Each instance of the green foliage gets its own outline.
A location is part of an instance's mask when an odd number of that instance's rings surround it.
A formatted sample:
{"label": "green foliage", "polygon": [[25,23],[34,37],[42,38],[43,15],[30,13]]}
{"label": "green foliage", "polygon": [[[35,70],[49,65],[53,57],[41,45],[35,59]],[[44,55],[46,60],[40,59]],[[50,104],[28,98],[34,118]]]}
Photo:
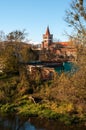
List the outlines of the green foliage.
{"label": "green foliage", "polygon": [[22,61],[23,63],[27,63],[31,61],[34,61],[38,59],[38,54],[29,47],[24,47],[24,49],[23,47],[21,51],[20,49],[21,58],[22,56]]}
{"label": "green foliage", "polygon": [[70,125],[71,123],[71,119],[69,115],[70,114],[61,114],[59,118],[60,118],[60,121],[65,123],[66,125]]}
{"label": "green foliage", "polygon": [[8,112],[10,114],[14,114],[12,113],[16,112],[16,106],[13,104],[7,104],[9,103],[6,104],[1,106],[0,109],[0,113],[2,113],[4,115],[8,115]]}
{"label": "green foliage", "polygon": [[11,102],[15,99],[17,86],[19,78],[18,80],[18,76],[14,76],[10,78],[6,78],[6,76],[4,79],[0,80],[0,85],[1,83],[0,88],[0,101],[2,104],[6,103]]}
{"label": "green foliage", "polygon": [[3,58],[4,66],[4,71],[3,69],[4,73],[17,73],[18,71],[19,64],[18,59],[16,56],[16,53],[13,47],[11,46],[9,46],[6,48],[7,49],[3,51],[3,56],[2,54]]}
{"label": "green foliage", "polygon": [[3,73],[0,74],[0,79],[3,79],[7,77],[7,75]]}
{"label": "green foliage", "polygon": [[44,110],[40,110],[38,113],[39,117],[44,117],[50,119],[58,119],[58,113],[55,112],[49,109],[45,108]]}

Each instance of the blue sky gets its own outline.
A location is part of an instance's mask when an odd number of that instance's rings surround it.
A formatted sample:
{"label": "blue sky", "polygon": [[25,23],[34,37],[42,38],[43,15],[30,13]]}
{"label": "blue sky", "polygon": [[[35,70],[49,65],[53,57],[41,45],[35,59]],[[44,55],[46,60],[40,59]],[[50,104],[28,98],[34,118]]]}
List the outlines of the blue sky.
{"label": "blue sky", "polygon": [[49,24],[50,31],[54,36],[55,39],[63,41],[67,40],[67,37],[63,35],[65,30],[69,32],[70,32],[69,27],[68,29],[67,25],[64,20],[65,14],[65,10],[69,8],[69,6],[70,0],[0,0],[0,30],[2,30],[6,33],[8,33],[17,29],[17,30],[21,30],[26,29],[29,35],[28,34],[28,39],[30,39],[34,41],[41,42],[42,40],[42,34],[44,34],[46,30],[46,28]]}

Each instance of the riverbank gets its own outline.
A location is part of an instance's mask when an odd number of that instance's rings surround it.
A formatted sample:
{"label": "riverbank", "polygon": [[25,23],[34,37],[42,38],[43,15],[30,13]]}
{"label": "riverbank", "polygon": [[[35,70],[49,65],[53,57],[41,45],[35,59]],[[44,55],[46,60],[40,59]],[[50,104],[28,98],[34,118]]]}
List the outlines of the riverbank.
{"label": "riverbank", "polygon": [[41,103],[34,103],[33,100],[28,98],[28,96],[24,96],[20,99],[16,100],[16,102],[14,103],[9,103],[2,105],[0,105],[0,115],[1,115],[5,117],[14,116],[12,115],[17,116],[23,118],[27,117],[28,118],[32,117],[36,117],[55,120],[62,122],[66,125],[81,124],[86,125],[86,115],[82,114],[80,115],[77,113],[73,113],[74,109],[72,104],[64,104],[64,105],[62,104],[57,107],[57,106],[54,102],[43,103],[39,104]]}
{"label": "riverbank", "polygon": [[[80,124],[86,123],[86,97],[86,93],[85,88],[86,90],[85,83],[86,83],[82,76],[81,78],[80,78],[82,70],[80,71],[78,71],[74,74],[70,76],[68,74],[64,73],[63,72],[59,75],[55,73],[55,75],[53,79],[44,81],[40,80],[40,74],[41,74],[39,69],[33,73],[33,76],[30,76],[29,72],[28,74],[27,71],[26,66],[21,66],[20,70],[19,68],[19,73],[11,73],[7,75],[7,74],[0,76],[0,85],[1,83],[0,90],[0,113],[2,116],[6,116],[13,115],[21,117],[37,117],[49,119],[58,120],[68,125],[82,123]],[[84,76],[85,72],[85,70],[83,73]]]}

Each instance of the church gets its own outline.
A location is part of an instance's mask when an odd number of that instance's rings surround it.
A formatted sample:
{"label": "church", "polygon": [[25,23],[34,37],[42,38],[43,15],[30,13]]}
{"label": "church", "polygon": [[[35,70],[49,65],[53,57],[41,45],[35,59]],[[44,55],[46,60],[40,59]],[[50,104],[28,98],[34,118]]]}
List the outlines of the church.
{"label": "church", "polygon": [[44,49],[48,50],[52,48],[56,48],[59,47],[57,48],[64,47],[68,46],[68,44],[70,42],[53,42],[53,34],[50,33],[50,30],[48,26],[44,35],[43,33],[43,39],[41,47],[41,49]]}
{"label": "church", "polygon": [[76,50],[75,46],[74,46],[72,41],[63,42],[65,41],[59,42],[61,41],[54,42],[53,39],[53,34],[50,33],[50,31],[49,26],[48,26],[45,32],[45,34],[43,34],[43,39],[40,45],[35,45],[35,50],[38,50],[42,52],[44,49],[46,52],[50,52],[49,51],[53,54],[58,55],[56,56],[67,57],[65,56],[70,57],[72,57],[70,56],[75,57],[76,57]]}
{"label": "church", "polygon": [[52,45],[53,41],[53,34],[50,34],[50,31],[48,26],[45,34],[43,34],[43,36],[42,49],[47,49],[48,51],[49,46]]}
{"label": "church", "polygon": [[53,53],[57,55],[60,55],[64,57],[65,56],[70,56],[68,57],[72,56],[75,57],[76,55],[76,49],[72,42],[70,41],[64,42],[56,41],[58,42],[53,42],[53,34],[50,33],[49,25],[46,30],[45,34],[43,34],[43,40],[41,44],[41,50],[47,50],[45,51],[49,50]]}

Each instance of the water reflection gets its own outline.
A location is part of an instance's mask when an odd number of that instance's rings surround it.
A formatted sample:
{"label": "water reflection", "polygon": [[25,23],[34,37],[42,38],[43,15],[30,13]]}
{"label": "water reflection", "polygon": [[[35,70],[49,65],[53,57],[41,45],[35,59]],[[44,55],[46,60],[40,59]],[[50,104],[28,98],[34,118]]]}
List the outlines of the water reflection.
{"label": "water reflection", "polygon": [[7,117],[3,117],[3,119],[1,116],[0,121],[0,130],[36,130],[35,127],[36,126],[31,125],[28,119],[26,118],[20,118],[13,116],[9,117],[11,118]]}
{"label": "water reflection", "polygon": [[[41,120],[37,119],[31,118],[31,122],[30,120],[31,124],[35,125],[36,130],[86,130],[86,127],[78,125],[68,126],[64,125],[62,122],[51,120],[43,119],[39,119]],[[43,129],[40,129],[41,128]]]}
{"label": "water reflection", "polygon": [[77,125],[69,126],[64,125],[63,123],[52,120],[43,119],[35,118],[30,118],[29,120],[26,118],[21,118],[21,119],[17,117],[13,117],[9,118],[0,118],[0,130],[79,130],[83,129],[81,130],[86,130],[86,127],[84,126]]}

